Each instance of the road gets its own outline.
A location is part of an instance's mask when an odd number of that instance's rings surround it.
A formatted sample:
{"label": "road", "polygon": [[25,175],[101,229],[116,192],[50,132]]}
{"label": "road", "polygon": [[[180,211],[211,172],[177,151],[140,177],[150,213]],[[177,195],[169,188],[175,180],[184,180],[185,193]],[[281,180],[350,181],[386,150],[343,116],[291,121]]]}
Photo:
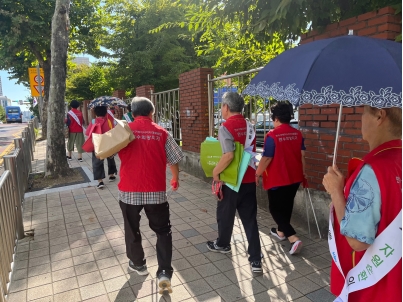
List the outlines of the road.
{"label": "road", "polygon": [[13,149],[14,145],[14,138],[19,137],[21,137],[21,133],[23,129],[27,126],[27,123],[13,123],[11,124],[0,124],[0,166],[2,163],[2,157],[7,154]]}

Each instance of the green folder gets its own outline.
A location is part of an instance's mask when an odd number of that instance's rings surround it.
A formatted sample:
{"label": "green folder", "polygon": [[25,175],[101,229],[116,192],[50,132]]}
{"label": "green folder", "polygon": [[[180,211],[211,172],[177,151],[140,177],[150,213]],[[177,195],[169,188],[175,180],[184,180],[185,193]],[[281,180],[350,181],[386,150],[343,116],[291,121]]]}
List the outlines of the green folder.
{"label": "green folder", "polygon": [[[206,177],[213,177],[212,173],[214,168],[217,164],[222,156],[222,152],[221,145],[219,141],[213,138],[209,137],[201,144],[200,161],[202,168],[205,173]],[[238,181],[238,177],[240,165],[243,153],[243,145],[238,142],[235,142],[235,147],[234,158],[227,168],[220,174],[220,180],[233,186],[237,186]]]}

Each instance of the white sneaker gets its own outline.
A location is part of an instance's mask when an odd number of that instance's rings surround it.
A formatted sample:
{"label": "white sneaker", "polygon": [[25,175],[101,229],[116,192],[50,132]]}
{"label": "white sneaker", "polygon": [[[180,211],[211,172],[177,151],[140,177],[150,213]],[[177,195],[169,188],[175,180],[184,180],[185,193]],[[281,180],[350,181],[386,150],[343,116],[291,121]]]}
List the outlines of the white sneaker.
{"label": "white sneaker", "polygon": [[289,253],[291,255],[297,254],[301,251],[302,247],[302,241],[298,240],[293,243],[292,243]]}

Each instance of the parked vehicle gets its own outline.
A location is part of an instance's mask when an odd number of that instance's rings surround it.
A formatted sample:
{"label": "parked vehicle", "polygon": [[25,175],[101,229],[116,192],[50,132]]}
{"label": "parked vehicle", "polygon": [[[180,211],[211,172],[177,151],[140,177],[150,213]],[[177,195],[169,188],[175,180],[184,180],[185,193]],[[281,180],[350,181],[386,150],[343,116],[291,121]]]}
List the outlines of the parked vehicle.
{"label": "parked vehicle", "polygon": [[16,122],[22,123],[22,115],[21,108],[18,106],[6,106],[5,109],[6,117],[6,121],[7,123]]}
{"label": "parked vehicle", "polygon": [[[273,122],[268,120],[264,122],[262,121],[258,123],[255,125],[256,131],[256,144],[259,145],[263,145],[266,134],[272,129],[274,128]],[[291,126],[296,129],[298,129],[298,120],[293,119],[293,120],[290,121],[290,126]]]}

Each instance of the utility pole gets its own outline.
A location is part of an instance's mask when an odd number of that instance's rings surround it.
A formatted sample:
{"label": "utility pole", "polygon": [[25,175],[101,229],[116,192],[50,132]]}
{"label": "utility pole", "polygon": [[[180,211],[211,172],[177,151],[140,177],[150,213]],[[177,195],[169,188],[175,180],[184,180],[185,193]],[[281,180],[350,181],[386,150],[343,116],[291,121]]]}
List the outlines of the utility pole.
{"label": "utility pole", "polygon": [[37,66],[37,72],[38,82],[39,100],[39,113],[42,120],[43,99],[42,90],[42,79],[40,73],[40,67],[38,63]]}

